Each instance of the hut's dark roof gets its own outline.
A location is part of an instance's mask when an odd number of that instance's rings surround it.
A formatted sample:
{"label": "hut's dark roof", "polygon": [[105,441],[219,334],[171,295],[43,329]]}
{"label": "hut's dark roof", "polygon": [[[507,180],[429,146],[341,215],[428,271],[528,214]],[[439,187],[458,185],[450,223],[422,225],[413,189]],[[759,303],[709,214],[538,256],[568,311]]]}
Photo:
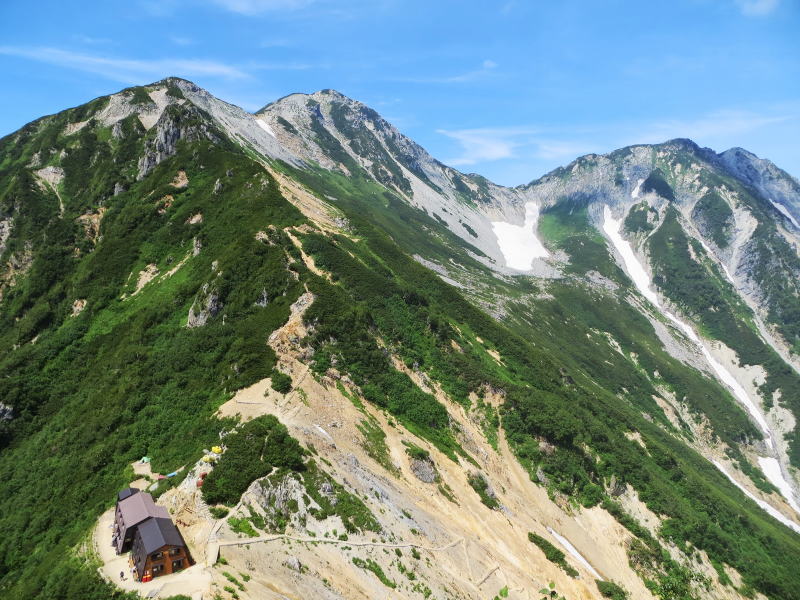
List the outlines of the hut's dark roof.
{"label": "hut's dark roof", "polygon": [[154,517],[146,520],[139,524],[137,535],[141,537],[142,545],[146,554],[149,554],[166,545],[177,546],[185,546],[183,539],[176,526],[172,523],[171,519],[162,517]]}
{"label": "hut's dark roof", "polygon": [[125,528],[129,528],[141,522],[150,517],[170,517],[166,508],[155,504],[151,495],[147,493],[136,493],[118,502]]}
{"label": "hut's dark roof", "polygon": [[139,490],[135,488],[126,488],[119,491],[118,494],[118,501],[121,501],[139,492]]}

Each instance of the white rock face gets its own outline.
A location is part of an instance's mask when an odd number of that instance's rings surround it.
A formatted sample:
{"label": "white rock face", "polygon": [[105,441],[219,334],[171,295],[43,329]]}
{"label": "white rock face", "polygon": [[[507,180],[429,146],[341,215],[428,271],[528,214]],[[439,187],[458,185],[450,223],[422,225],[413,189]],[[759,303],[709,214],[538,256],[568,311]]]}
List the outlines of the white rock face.
{"label": "white rock face", "polygon": [[[152,89],[148,94],[153,103],[140,104],[131,102],[131,93],[123,92],[111,95],[108,102],[94,117],[98,121],[106,126],[113,126],[131,115],[135,114],[144,128],[148,130],[154,126],[166,108],[173,100],[166,93],[166,85],[161,85]],[[87,121],[67,125],[66,135],[75,133],[85,126]]]}
{"label": "white rock face", "polygon": [[13,217],[8,217],[0,220],[0,254],[4,253],[7,243],[8,239],[11,235],[13,224]]}
{"label": "white rock face", "polygon": [[48,166],[36,171],[36,175],[49,184],[54,187],[60,185],[63,180],[65,174],[63,169],[61,167],[53,166]]}

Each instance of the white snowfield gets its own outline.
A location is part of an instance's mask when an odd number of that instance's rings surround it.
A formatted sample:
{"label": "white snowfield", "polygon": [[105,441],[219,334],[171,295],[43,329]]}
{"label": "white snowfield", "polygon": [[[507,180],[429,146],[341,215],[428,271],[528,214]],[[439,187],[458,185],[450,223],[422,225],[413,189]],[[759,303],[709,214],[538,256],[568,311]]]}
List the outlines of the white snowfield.
{"label": "white snowfield", "polygon": [[[683,322],[663,307],[651,286],[650,278],[633,251],[630,243],[620,236],[621,220],[614,219],[607,204],[604,208],[603,230],[622,257],[626,271],[639,291],[670,320],[678,326],[690,340],[696,344],[720,380],[731,389],[734,395],[748,411],[766,435],[766,441],[770,448],[774,449],[773,434],[757,404],[751,400],[744,389],[727,369],[714,358],[691,326]],[[775,458],[759,457],[759,465],[766,476],[780,491],[792,508],[800,513],[795,502],[791,485],[784,479],[779,462]],[[756,498],[736,482],[734,483],[771,515],[800,532],[800,528],[774,508],[765,502]],[[714,463],[729,479],[733,480],[715,460]]]}
{"label": "white snowfield", "polygon": [[265,131],[274,138],[276,137],[275,133],[267,122],[259,118],[256,118],[256,121],[259,127]]}
{"label": "white snowfield", "polygon": [[525,204],[525,217],[524,224],[520,226],[500,221],[492,222],[491,224],[507,266],[518,271],[526,271],[531,269],[532,263],[535,258],[543,258],[550,255],[536,235],[536,227],[539,213],[538,206],[531,201]]}
{"label": "white snowfield", "polygon": [[785,216],[786,216],[797,229],[800,229],[800,224],[788,210],[785,206],[781,204],[770,199],[771,204]]}
{"label": "white snowfield", "polygon": [[[726,265],[721,261],[718,264],[722,269],[729,282],[735,286],[735,282],[732,275]],[[714,255],[708,245],[698,236],[698,240],[708,255],[713,258]]]}
{"label": "white snowfield", "polygon": [[800,526],[786,517],[776,509],[764,501],[755,496],[735,480],[724,468],[720,463],[714,460],[713,463],[729,480],[747,496],[757,503],[760,507],[774,518],[800,534]]}
{"label": "white snowfield", "polygon": [[640,193],[640,188],[644,181],[644,179],[640,178],[640,180],[639,178],[635,187],[632,191],[631,196],[634,199],[638,198]]}
{"label": "white snowfield", "polygon": [[800,509],[795,499],[792,487],[784,477],[779,461],[771,457],[759,457],[758,460],[761,469],[769,481],[778,488],[789,504],[799,515]]}
{"label": "white snowfield", "polygon": [[569,541],[550,527],[547,527],[548,532],[566,549],[568,553],[572,556],[583,566],[592,573],[595,579],[604,580],[603,578],[592,566],[578,551]]}

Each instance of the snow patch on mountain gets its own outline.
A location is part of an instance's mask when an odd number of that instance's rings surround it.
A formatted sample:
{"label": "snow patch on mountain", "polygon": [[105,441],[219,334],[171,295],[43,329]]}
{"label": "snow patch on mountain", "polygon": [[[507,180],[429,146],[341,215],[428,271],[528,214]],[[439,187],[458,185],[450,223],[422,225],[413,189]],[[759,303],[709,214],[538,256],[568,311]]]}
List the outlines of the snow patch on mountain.
{"label": "snow patch on mountain", "polygon": [[536,225],[538,221],[539,209],[535,203],[529,202],[525,204],[525,220],[522,226],[500,221],[492,222],[492,226],[507,266],[515,270],[524,271],[530,270],[534,259],[548,257],[549,253],[536,235]]}
{"label": "snow patch on mountain", "polygon": [[[718,263],[726,277],[733,286],[736,287],[736,283],[731,273],[723,261],[719,258]],[[715,254],[703,239],[699,236],[695,237],[700,243],[703,248],[711,259],[713,260],[717,258]]]}
{"label": "snow patch on mountain", "polygon": [[258,125],[260,127],[275,139],[276,136],[274,132],[268,123],[261,119],[256,118],[256,122]]}
{"label": "snow patch on mountain", "polygon": [[787,208],[781,204],[770,199],[771,204],[780,212],[789,219],[792,224],[798,229],[800,229],[800,225],[793,215],[789,212]]}
{"label": "snow patch on mountain", "polygon": [[718,470],[748,497],[758,504],[763,510],[782,523],[796,532],[800,534],[800,525],[789,519],[771,505],[757,497],[732,477],[718,461],[712,459],[712,462]]}
{"label": "snow patch on mountain", "polygon": [[644,180],[643,178],[639,178],[635,187],[631,193],[631,198],[636,199],[639,197],[641,186],[643,184]]}
{"label": "snow patch on mountain", "polygon": [[770,482],[779,489],[781,493],[786,499],[790,506],[800,515],[800,508],[795,499],[794,492],[790,483],[785,478],[782,471],[780,463],[777,459],[770,457],[759,457],[758,461],[762,471]]}
{"label": "snow patch on mountain", "polygon": [[766,435],[766,440],[769,446],[773,448],[772,433],[763,415],[755,403],[749,397],[744,389],[735,378],[720,362],[715,359],[691,326],[677,318],[674,314],[664,309],[657,295],[651,287],[650,278],[636,256],[629,242],[623,239],[620,233],[622,219],[617,220],[612,217],[609,207],[605,205],[604,210],[603,230],[607,235],[612,243],[622,257],[626,270],[637,288],[644,296],[685,334],[700,350],[720,380],[732,391],[734,395],[748,411]]}
{"label": "snow patch on mountain", "polygon": [[656,306],[660,308],[659,300],[656,294],[650,287],[650,278],[637,258],[634,253],[630,243],[623,239],[620,234],[622,219],[618,220],[614,219],[608,206],[604,206],[604,212],[603,231],[605,232],[621,256],[625,267],[630,277],[643,296]]}
{"label": "snow patch on mountain", "polygon": [[597,580],[604,580],[603,578],[569,541],[550,527],[547,527],[548,532],[566,549],[568,553],[572,556],[594,576]]}

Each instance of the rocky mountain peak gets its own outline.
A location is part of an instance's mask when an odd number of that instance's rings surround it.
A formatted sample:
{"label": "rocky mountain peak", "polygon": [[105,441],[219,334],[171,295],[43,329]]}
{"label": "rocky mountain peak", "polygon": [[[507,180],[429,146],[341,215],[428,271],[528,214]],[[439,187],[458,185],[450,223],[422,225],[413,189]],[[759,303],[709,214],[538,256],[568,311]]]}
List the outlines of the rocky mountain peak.
{"label": "rocky mountain peak", "polygon": [[[374,163],[387,158],[391,163],[398,163],[413,171],[435,170],[437,162],[422,148],[402,134],[378,113],[361,102],[348,97],[336,90],[326,89],[308,94],[294,94],[286,96],[266,106],[255,114],[268,123],[276,133],[281,130],[288,136],[301,137],[302,143],[291,143],[303,158],[312,160],[327,168],[350,171],[345,153],[361,166],[369,170]],[[407,183],[402,181],[401,173],[394,173],[393,179],[386,176],[380,177],[373,173],[382,183],[387,182],[399,191],[409,191]]]}
{"label": "rocky mountain peak", "polygon": [[739,147],[734,147],[718,155],[720,163],[735,177],[744,183],[754,188],[780,210],[785,216],[790,215],[795,221],[800,220],[800,182],[767,159],[760,158],[751,152]]}

